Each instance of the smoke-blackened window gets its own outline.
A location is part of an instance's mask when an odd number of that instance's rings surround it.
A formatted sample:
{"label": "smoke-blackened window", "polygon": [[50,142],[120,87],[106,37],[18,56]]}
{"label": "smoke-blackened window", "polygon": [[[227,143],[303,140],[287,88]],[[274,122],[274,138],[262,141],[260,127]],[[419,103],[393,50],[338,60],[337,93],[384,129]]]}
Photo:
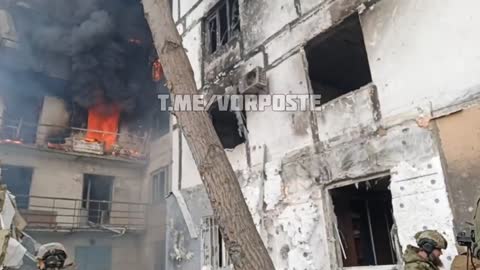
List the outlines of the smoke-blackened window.
{"label": "smoke-blackened window", "polygon": [[222,144],[225,149],[233,149],[237,146],[241,144],[246,142],[247,131],[246,122],[246,116],[245,111],[235,111],[225,110],[223,105],[229,104],[229,101],[221,101],[222,105],[217,102],[212,105],[209,111],[210,117],[215,130]]}
{"label": "smoke-blackened window", "polygon": [[231,40],[239,33],[240,29],[240,22],[239,7],[238,0],[224,0],[217,6],[212,9],[207,17],[205,22],[207,43],[208,50],[209,54],[217,52],[221,47],[225,45]]}

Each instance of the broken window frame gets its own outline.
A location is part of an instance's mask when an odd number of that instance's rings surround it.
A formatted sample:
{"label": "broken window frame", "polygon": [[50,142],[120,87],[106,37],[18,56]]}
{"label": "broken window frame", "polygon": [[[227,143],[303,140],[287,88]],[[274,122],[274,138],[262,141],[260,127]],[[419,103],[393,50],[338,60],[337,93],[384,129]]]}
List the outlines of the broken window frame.
{"label": "broken window frame", "polygon": [[[87,220],[96,224],[104,224],[110,222],[110,218],[112,204],[114,193],[114,189],[115,177],[113,176],[91,174],[83,174],[83,180],[82,197],[81,206],[87,213]],[[103,179],[100,181],[109,181],[108,199],[104,200],[92,199],[92,190],[93,182],[101,179],[94,179],[97,177],[104,177],[110,180]]]}
{"label": "broken window frame", "polygon": [[[204,35],[206,48],[206,52],[211,55],[216,53],[238,36],[241,30],[240,27],[240,21],[239,0],[221,0],[216,6],[211,9],[207,15],[204,20]],[[226,26],[223,26],[226,28],[225,33],[226,37],[222,37],[222,15],[221,12],[224,7],[226,11]],[[214,22],[215,29],[216,30],[212,31],[211,26]],[[239,17],[234,22],[235,18],[234,14]],[[211,43],[214,39],[215,43]],[[213,32],[215,36],[212,36]]]}
{"label": "broken window frame", "polygon": [[[220,106],[219,101],[217,101],[208,107],[208,111],[211,121],[224,149],[232,150],[240,145],[244,144],[248,144],[248,139],[247,116],[246,111],[243,109],[242,111],[232,110],[229,109],[226,111],[219,110]],[[222,126],[215,120],[226,116],[224,113],[233,114],[230,116],[235,116],[236,130],[232,131],[237,133],[239,137],[240,141],[234,145],[225,145],[224,141],[224,137],[226,134],[219,132],[218,128]],[[233,101],[227,96],[222,96],[223,102],[227,102],[229,104],[228,109]],[[222,116],[219,114],[223,114]]]}
{"label": "broken window frame", "polygon": [[[332,26],[324,32],[317,35],[309,40],[305,46],[301,50],[303,60],[308,84],[308,90],[311,95],[318,95],[323,96],[319,93],[316,93],[317,89],[313,85],[315,81],[312,78],[310,71],[309,56],[309,52],[313,48],[308,48],[312,42],[315,42],[315,40],[323,40],[319,43],[325,42],[334,35],[336,30],[337,31],[343,27],[345,27],[341,25],[347,20],[351,19],[352,16],[357,16],[360,21],[360,14],[356,11],[345,17],[342,21],[337,24]],[[368,66],[370,73],[370,82],[348,91],[324,102],[323,101],[321,96],[321,102],[315,105],[315,107],[323,107],[325,104],[333,102],[341,98],[357,91],[369,85],[374,85],[372,74],[371,65],[368,58],[368,51],[366,51],[367,61]],[[359,20],[362,35],[364,40],[365,37],[361,23]],[[367,50],[366,43],[364,49]],[[332,87],[328,85],[324,86]]]}
{"label": "broken window frame", "polygon": [[219,225],[216,219],[212,216],[202,217],[201,234],[201,263],[202,267],[211,267],[208,269],[214,270],[218,270],[231,269],[230,267],[232,263],[227,250],[222,234],[221,234]]}
{"label": "broken window frame", "polygon": [[[345,247],[341,238],[337,218],[334,207],[333,199],[331,191],[340,188],[367,182],[378,179],[391,176],[391,171],[386,171],[360,178],[337,181],[333,181],[333,182],[324,186],[323,195],[325,206],[325,213],[327,222],[326,226],[329,239],[333,239],[336,241],[329,241],[328,245],[329,245],[328,251],[333,263],[337,263],[331,267],[346,269],[350,269],[350,270],[363,268],[367,266],[343,266],[343,257],[345,253]],[[398,242],[398,237],[396,229],[397,227],[395,220],[394,220],[389,232],[390,243],[397,261],[397,264],[403,262],[401,256],[402,252],[395,249],[400,246]],[[390,265],[371,265],[366,267],[381,269],[386,268],[395,270],[396,264],[392,264]]]}
{"label": "broken window frame", "polygon": [[[154,204],[159,203],[163,203],[168,196],[172,193],[172,189],[171,184],[169,172],[169,166],[167,166],[159,169],[155,171],[151,174],[151,202]],[[161,178],[162,173],[165,179],[161,179]],[[161,188],[163,187],[163,193],[161,189]]]}

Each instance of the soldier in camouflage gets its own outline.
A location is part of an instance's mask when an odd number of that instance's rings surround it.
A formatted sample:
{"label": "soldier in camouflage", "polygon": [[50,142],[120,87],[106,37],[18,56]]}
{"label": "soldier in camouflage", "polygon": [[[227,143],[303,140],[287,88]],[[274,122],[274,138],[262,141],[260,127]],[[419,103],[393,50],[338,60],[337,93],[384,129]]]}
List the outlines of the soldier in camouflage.
{"label": "soldier in camouflage", "polygon": [[418,247],[416,247],[409,245],[406,250],[403,256],[405,263],[405,270],[437,270],[443,266],[440,256],[442,255],[442,249],[447,249],[447,242],[445,238],[438,232],[434,230],[426,230],[417,233],[415,237]]}

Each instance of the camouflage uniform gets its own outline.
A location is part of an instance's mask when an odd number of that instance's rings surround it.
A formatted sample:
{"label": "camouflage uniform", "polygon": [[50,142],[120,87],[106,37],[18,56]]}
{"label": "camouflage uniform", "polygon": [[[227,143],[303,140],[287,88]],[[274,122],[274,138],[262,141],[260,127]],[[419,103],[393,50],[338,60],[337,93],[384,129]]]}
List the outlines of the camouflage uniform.
{"label": "camouflage uniform", "polygon": [[418,255],[418,253],[420,250],[419,248],[409,245],[408,245],[403,257],[405,264],[404,270],[438,270],[439,268],[431,262],[428,258],[424,258]]}
{"label": "camouflage uniform", "polygon": [[[409,245],[404,253],[403,257],[405,264],[404,270],[437,270],[440,268],[434,264],[430,259],[424,258],[418,254],[422,249]],[[417,244],[421,242],[420,240],[425,239],[433,240],[437,245],[433,248],[442,249],[446,249],[447,245],[447,241],[441,234],[436,231],[432,230],[426,230],[416,234],[415,237]]]}

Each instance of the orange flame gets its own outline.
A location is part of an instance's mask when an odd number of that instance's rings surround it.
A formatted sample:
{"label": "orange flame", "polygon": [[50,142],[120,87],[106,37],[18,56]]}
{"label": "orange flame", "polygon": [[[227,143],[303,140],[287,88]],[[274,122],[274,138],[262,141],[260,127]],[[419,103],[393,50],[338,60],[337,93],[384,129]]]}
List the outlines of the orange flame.
{"label": "orange flame", "polygon": [[153,62],[152,67],[152,77],[153,81],[159,81],[162,79],[163,73],[163,69],[161,64],[158,58]]}
{"label": "orange flame", "polygon": [[117,135],[120,115],[120,109],[118,105],[114,104],[99,103],[88,109],[88,131],[84,140],[93,142],[96,141],[105,143],[105,150],[110,151],[116,143],[117,139]]}

